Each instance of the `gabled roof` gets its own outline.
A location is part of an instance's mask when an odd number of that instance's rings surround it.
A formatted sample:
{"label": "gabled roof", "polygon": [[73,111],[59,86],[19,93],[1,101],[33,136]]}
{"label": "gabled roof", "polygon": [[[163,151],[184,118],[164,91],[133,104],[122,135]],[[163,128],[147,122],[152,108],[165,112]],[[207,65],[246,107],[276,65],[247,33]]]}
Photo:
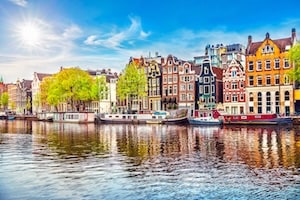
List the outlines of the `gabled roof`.
{"label": "gabled roof", "polygon": [[[286,46],[290,45],[291,46],[293,45],[292,40],[292,39],[290,36],[289,38],[285,38],[273,40],[269,39],[272,41],[277,45],[281,52],[284,52],[286,50]],[[265,40],[263,41],[257,42],[253,42],[248,46],[247,55],[254,55],[258,49],[262,44]]]}

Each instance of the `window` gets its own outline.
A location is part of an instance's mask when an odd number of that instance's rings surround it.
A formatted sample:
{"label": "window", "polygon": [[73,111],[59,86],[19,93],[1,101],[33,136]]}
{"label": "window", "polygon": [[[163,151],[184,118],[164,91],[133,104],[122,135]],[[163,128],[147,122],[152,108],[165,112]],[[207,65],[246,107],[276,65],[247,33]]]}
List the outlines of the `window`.
{"label": "window", "polygon": [[284,59],[284,68],[289,68],[289,60],[288,59]]}
{"label": "window", "polygon": [[169,94],[173,94],[172,87],[173,86],[169,86]]}
{"label": "window", "polygon": [[248,69],[249,71],[253,71],[253,61],[249,61],[248,64]]}
{"label": "window", "polygon": [[252,91],[249,95],[249,101],[252,102],[253,102],[254,99]]}
{"label": "window", "polygon": [[172,83],[172,76],[168,76],[168,82],[171,83]]}
{"label": "window", "polygon": [[199,93],[202,94],[203,92],[203,85],[200,85],[199,88]]}
{"label": "window", "polygon": [[262,69],[262,62],[261,61],[257,61],[257,66],[256,70],[259,71],[263,70]]}
{"label": "window", "polygon": [[252,113],[254,112],[254,107],[252,106],[249,107],[249,112]]}
{"label": "window", "polygon": [[285,91],[285,96],[284,97],[285,101],[289,101],[290,97],[289,96],[289,92],[287,91]]}
{"label": "window", "polygon": [[236,82],[232,82],[231,87],[231,89],[235,90],[238,89],[238,83]]}
{"label": "window", "polygon": [[210,86],[206,85],[204,87],[204,92],[205,94],[209,94],[209,87]]}
{"label": "window", "polygon": [[240,88],[244,88],[244,81],[240,81]]}
{"label": "window", "polygon": [[279,102],[280,98],[279,93],[280,92],[276,91],[275,96],[275,112],[278,114],[280,114],[280,102],[279,104],[280,100]]}
{"label": "window", "polygon": [[271,70],[271,61],[270,60],[266,60],[265,63],[265,70]]}
{"label": "window", "polygon": [[175,74],[177,71],[177,66],[174,66],[173,71]]}
{"label": "window", "polygon": [[214,82],[215,79],[213,75],[211,78],[211,82]]}
{"label": "window", "polygon": [[172,73],[172,67],[168,67],[168,73]]}
{"label": "window", "polygon": [[272,46],[268,45],[267,45],[262,49],[262,53],[273,53],[274,52],[274,48]]}
{"label": "window", "polygon": [[280,67],[280,60],[279,59],[275,59],[275,64],[274,68],[277,69],[281,68]]}
{"label": "window", "polygon": [[173,94],[176,95],[177,95],[177,86],[174,86],[173,89]]}
{"label": "window", "polygon": [[227,81],[225,84],[225,88],[228,89],[229,89],[229,83]]}
{"label": "window", "polygon": [[204,67],[204,74],[208,74],[209,70],[208,71],[208,67]]}
{"label": "window", "polygon": [[176,83],[177,83],[177,76],[175,74],[173,77],[173,82]]}
{"label": "window", "polygon": [[258,113],[262,113],[262,93],[260,92],[258,92],[257,100],[258,106]]}
{"label": "window", "polygon": [[213,85],[211,85],[211,93],[215,93],[215,86]]}
{"label": "window", "polygon": [[275,75],[274,80],[275,78],[274,82],[275,80],[275,85],[279,85],[280,83],[280,75]]}
{"label": "window", "polygon": [[186,85],[185,84],[181,84],[180,86],[180,90],[183,91],[187,90],[186,89]]}
{"label": "window", "polygon": [[268,92],[266,94],[266,113],[270,113],[271,111],[271,94],[272,93]]}
{"label": "window", "polygon": [[289,75],[284,75],[284,84],[290,84],[290,80]]}
{"label": "window", "polygon": [[166,74],[167,72],[167,68],[165,67],[163,67],[163,74]]}
{"label": "window", "polygon": [[237,75],[237,71],[235,70],[233,70],[231,75],[232,77],[236,77]]}
{"label": "window", "polygon": [[209,77],[204,77],[204,83],[209,83]]}
{"label": "window", "polygon": [[253,86],[254,84],[254,77],[253,76],[249,76],[249,86]]}
{"label": "window", "polygon": [[244,94],[241,93],[240,96],[240,101],[244,101]]}
{"label": "window", "polygon": [[268,75],[266,77],[266,85],[271,85],[271,77],[272,76]]}
{"label": "window", "polygon": [[229,95],[226,95],[225,98],[228,103],[229,100]]}
{"label": "window", "polygon": [[233,94],[232,97],[232,102],[238,102],[238,98],[237,94]]}
{"label": "window", "polygon": [[257,85],[260,86],[262,85],[262,76],[257,76]]}

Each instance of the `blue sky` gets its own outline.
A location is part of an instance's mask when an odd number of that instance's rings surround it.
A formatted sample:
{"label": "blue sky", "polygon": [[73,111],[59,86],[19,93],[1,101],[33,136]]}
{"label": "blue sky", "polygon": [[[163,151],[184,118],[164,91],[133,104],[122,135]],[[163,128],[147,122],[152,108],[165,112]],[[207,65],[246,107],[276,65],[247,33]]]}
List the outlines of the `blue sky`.
{"label": "blue sky", "polygon": [[33,72],[48,73],[57,73],[60,66],[67,67],[78,66],[83,69],[98,69],[109,68],[119,73],[125,66],[131,56],[136,57],[154,55],[156,51],[162,56],[172,55],[185,60],[193,60],[194,56],[203,55],[205,46],[209,44],[222,43],[226,45],[236,43],[246,45],[248,35],[252,35],[253,41],[260,41],[264,39],[266,32],[270,33],[271,39],[290,37],[292,28],[296,28],[297,33],[300,29],[300,23],[299,0],[288,0],[281,3],[269,0],[264,1],[253,0],[243,1],[239,0],[225,1],[217,0],[213,1],[185,0],[160,1],[126,0],[0,0],[0,74],[6,82],[14,82],[18,79],[33,79]]}

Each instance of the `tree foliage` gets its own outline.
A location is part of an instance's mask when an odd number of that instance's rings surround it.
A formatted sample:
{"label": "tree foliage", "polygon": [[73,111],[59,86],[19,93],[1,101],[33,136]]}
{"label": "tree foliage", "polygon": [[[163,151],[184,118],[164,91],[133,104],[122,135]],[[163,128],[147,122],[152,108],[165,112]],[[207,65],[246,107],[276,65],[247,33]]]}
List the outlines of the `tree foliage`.
{"label": "tree foliage", "polygon": [[121,74],[118,80],[117,87],[117,94],[120,99],[120,100],[124,100],[126,97],[131,96],[138,98],[146,96],[147,77],[146,76],[143,69],[141,68],[136,64],[132,62],[133,63],[128,64],[125,69],[123,74]]}
{"label": "tree foliage", "polygon": [[0,99],[0,105],[3,106],[4,109],[7,109],[9,102],[9,96],[7,92],[5,92],[1,94]]}
{"label": "tree foliage", "polygon": [[70,104],[73,110],[78,110],[78,106],[79,104],[94,100],[98,100],[99,94],[99,86],[100,82],[98,80],[94,80],[87,72],[82,70],[78,68],[67,68],[62,70],[58,73],[52,76],[43,79],[41,86],[41,99],[42,103],[48,103],[49,105],[56,106],[61,103],[66,103]]}
{"label": "tree foliage", "polygon": [[300,43],[298,43],[292,47],[289,51],[289,59],[292,64],[293,62],[294,67],[290,72],[289,70],[289,74],[292,79],[296,81],[300,81]]}

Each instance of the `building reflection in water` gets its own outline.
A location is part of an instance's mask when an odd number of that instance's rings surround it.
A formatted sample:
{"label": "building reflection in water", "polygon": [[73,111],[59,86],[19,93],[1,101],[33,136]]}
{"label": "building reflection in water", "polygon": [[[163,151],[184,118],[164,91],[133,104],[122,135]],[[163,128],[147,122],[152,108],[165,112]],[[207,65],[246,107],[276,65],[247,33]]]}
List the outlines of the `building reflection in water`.
{"label": "building reflection in water", "polygon": [[34,153],[43,154],[47,151],[62,158],[70,156],[78,156],[82,158],[93,156],[100,157],[109,157],[116,156],[125,158],[130,162],[136,165],[140,165],[146,162],[154,162],[164,159],[179,159],[197,156],[204,159],[211,160],[216,159],[223,162],[230,163],[244,163],[253,168],[278,168],[282,167],[296,169],[300,168],[300,137],[298,128],[296,127],[289,129],[281,127],[208,127],[186,126],[146,125],[104,125],[82,124],[54,123],[17,121],[12,122],[8,121],[0,121],[0,133],[32,133],[33,149]]}

